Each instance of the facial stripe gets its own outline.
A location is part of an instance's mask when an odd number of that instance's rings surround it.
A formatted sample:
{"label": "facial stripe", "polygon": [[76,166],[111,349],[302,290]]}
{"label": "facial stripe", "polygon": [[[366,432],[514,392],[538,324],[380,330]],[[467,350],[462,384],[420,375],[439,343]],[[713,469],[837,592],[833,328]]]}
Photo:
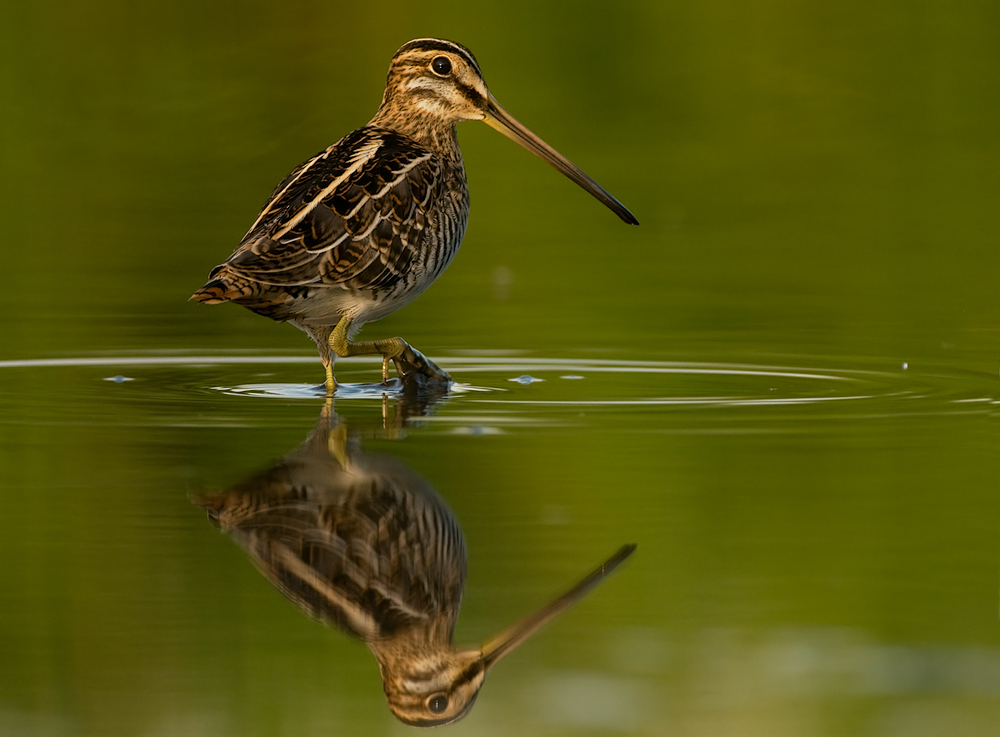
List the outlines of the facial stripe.
{"label": "facial stripe", "polygon": [[452,691],[458,684],[470,683],[476,679],[479,676],[483,669],[483,664],[481,660],[477,660],[472,663],[455,678],[452,685]]}
{"label": "facial stripe", "polygon": [[411,41],[404,45],[397,51],[395,56],[397,57],[405,52],[414,51],[444,51],[456,54],[462,58],[481,76],[481,71],[477,61],[471,51],[465,47],[457,43],[440,39],[425,38]]}
{"label": "facial stripe", "polygon": [[484,105],[488,95],[484,85],[464,83],[455,78],[443,80],[421,75],[414,75],[400,84],[400,89],[408,98],[415,107],[427,112],[434,113],[449,109],[452,104],[448,102],[449,98],[453,98],[456,94],[477,109]]}
{"label": "facial stripe", "polygon": [[461,83],[456,80],[455,83],[455,87],[463,97],[477,106],[483,102],[484,98],[483,94],[473,86]]}

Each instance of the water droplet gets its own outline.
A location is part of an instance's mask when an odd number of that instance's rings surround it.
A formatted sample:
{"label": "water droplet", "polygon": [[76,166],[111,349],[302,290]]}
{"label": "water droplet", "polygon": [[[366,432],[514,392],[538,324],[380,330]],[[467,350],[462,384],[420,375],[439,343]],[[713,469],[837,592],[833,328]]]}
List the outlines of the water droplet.
{"label": "water droplet", "polygon": [[529,385],[536,382],[541,382],[545,380],[538,378],[525,374],[513,379],[509,379],[509,381],[522,384],[523,385]]}
{"label": "water droplet", "polygon": [[481,425],[473,425],[454,428],[451,434],[460,435],[475,436],[498,435],[503,434],[503,431],[499,428]]}

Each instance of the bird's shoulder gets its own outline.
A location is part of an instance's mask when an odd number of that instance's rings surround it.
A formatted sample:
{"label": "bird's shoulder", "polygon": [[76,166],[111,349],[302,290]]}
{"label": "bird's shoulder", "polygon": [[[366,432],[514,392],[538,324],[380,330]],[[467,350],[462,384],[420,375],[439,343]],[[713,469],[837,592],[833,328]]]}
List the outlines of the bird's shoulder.
{"label": "bird's shoulder", "polygon": [[410,213],[409,205],[426,202],[440,176],[440,158],[412,139],[393,131],[370,126],[366,126],[351,133],[298,166],[274,189],[243,241],[266,235],[271,237],[294,230],[304,220],[308,220],[318,205],[323,205],[343,221],[356,219],[366,202],[397,205],[385,213],[402,222]]}
{"label": "bird's shoulder", "polygon": [[347,281],[370,268],[387,270],[389,278],[409,260],[416,237],[426,226],[431,206],[443,187],[441,157],[412,139],[390,130],[366,125],[299,165],[276,187],[228,263],[244,276],[275,284],[298,284]]}

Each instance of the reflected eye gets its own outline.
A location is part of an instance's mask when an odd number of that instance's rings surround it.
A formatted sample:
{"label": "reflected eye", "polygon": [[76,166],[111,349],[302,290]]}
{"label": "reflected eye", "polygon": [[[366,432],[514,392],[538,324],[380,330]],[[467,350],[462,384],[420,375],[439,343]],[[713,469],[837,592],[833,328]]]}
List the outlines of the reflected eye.
{"label": "reflected eye", "polygon": [[447,696],[443,694],[438,694],[430,698],[427,703],[427,706],[430,711],[435,714],[442,714],[448,707],[449,701]]}
{"label": "reflected eye", "polygon": [[433,59],[431,63],[431,67],[435,74],[442,76],[446,76],[452,72],[452,65],[450,59],[445,56],[438,56]]}

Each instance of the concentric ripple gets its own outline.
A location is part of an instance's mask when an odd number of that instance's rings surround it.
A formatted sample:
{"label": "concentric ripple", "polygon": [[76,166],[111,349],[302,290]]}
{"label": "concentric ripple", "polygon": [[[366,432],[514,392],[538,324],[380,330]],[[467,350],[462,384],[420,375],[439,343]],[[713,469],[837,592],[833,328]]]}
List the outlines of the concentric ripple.
{"label": "concentric ripple", "polygon": [[[647,361],[612,359],[575,359],[474,356],[437,359],[457,380],[446,396],[451,410],[502,413],[549,411],[559,413],[649,407],[710,408],[853,405],[855,414],[914,412],[995,412],[995,377],[939,367],[919,367],[873,361],[852,364],[839,357],[824,365],[814,357],[771,364]],[[0,361],[0,372],[17,380],[5,382],[0,398],[16,400],[15,388],[34,381],[71,390],[76,403],[104,404],[111,397],[171,405],[170,415],[186,412],[183,405],[232,398],[248,399],[317,400],[326,396],[322,383],[302,383],[301,378],[321,378],[321,370],[314,356],[185,355],[181,354]],[[381,384],[379,359],[359,358],[338,362],[338,378],[345,382],[338,390],[336,400],[363,402],[401,396],[403,388],[398,379]]]}

